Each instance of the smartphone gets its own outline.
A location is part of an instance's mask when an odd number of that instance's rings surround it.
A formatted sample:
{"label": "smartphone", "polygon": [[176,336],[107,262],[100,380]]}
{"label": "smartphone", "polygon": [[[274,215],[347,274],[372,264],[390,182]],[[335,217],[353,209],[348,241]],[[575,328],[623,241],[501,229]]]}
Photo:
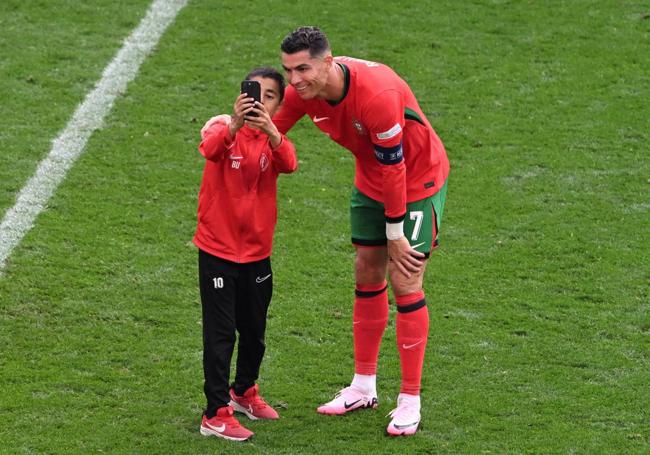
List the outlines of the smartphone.
{"label": "smartphone", "polygon": [[[250,80],[245,80],[241,82],[241,93],[247,93],[247,97],[252,97],[256,102],[261,102],[261,86],[258,81]],[[246,116],[255,117],[259,115],[253,112],[249,112]]]}

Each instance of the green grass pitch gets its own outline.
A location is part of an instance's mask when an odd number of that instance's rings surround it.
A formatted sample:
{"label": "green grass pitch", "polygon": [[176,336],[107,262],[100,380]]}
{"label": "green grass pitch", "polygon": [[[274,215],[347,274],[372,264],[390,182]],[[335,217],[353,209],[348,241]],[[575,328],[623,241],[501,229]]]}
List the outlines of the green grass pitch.
{"label": "green grass pitch", "polygon": [[[650,4],[640,1],[440,1],[222,2],[190,0],[112,110],[29,233],[15,249],[0,280],[0,454],[170,454],[527,453],[650,454],[650,162],[648,152],[650,124]],[[291,132],[301,161],[298,173],[280,178],[279,215],[273,260],[276,287],[269,317],[267,351],[260,380],[263,395],[282,412],[280,422],[250,422],[255,438],[244,446],[198,435],[203,403],[200,316],[193,237],[197,194],[203,162],[196,149],[202,123],[213,115],[230,111],[242,77],[255,65],[279,65],[279,42],[298,25],[320,25],[329,35],[334,53],[388,63],[408,81],[447,148],[452,167],[440,249],[431,258],[424,284],[432,321],[423,377],[423,428],[412,438],[390,439],[383,434],[399,388],[399,364],[394,335],[394,305],[382,347],[378,377],[380,408],[339,418],[320,417],[314,408],[348,383],[353,373],[351,327],[353,283],[348,207],[354,165],[352,157],[303,120]],[[149,6],[148,0],[34,1],[2,0],[0,8],[0,216],[13,205],[19,191]]]}

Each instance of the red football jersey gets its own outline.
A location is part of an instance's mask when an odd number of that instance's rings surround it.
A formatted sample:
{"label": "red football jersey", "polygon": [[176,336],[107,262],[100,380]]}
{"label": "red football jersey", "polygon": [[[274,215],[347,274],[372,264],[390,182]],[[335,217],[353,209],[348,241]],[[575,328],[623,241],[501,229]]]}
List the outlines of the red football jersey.
{"label": "red football jersey", "polygon": [[210,121],[202,131],[202,141],[198,149],[206,159],[199,196],[197,229],[193,240],[196,246],[210,254],[233,262],[244,263],[261,260],[271,255],[274,230],[277,218],[276,192],[278,173],[291,173],[298,167],[293,144],[284,135],[280,145],[273,150],[266,135],[245,126],[238,131],[233,141],[228,130],[229,116],[220,116]]}
{"label": "red football jersey", "polygon": [[[272,119],[282,134],[286,132],[306,113],[316,125],[334,141],[351,151],[356,159],[355,185],[362,193],[384,204],[386,217],[391,219],[403,217],[406,211],[406,202],[416,201],[435,194],[445,182],[449,173],[449,163],[443,144],[431,126],[408,85],[388,65],[347,57],[336,57],[334,61],[341,65],[346,77],[346,85],[343,99],[334,104],[319,98],[302,100],[292,86],[287,87],[282,108]],[[391,156],[405,159],[393,164],[385,164],[386,159],[381,163],[375,153],[377,146],[381,150],[396,151]]]}

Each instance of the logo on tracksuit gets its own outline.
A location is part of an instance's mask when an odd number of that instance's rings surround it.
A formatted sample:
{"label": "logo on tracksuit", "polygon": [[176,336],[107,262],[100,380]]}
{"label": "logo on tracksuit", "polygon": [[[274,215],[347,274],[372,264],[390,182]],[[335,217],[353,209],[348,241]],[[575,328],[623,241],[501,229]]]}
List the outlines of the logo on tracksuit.
{"label": "logo on tracksuit", "polygon": [[269,160],[266,154],[264,153],[262,153],[259,160],[260,168],[262,172],[266,171],[269,165]]}

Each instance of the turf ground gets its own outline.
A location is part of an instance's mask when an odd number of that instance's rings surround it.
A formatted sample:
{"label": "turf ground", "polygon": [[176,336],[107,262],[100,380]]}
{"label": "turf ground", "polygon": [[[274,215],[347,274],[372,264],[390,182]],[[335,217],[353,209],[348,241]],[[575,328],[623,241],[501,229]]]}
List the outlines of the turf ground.
{"label": "turf ground", "polygon": [[[650,453],[650,238],[650,162],[648,158],[650,79],[650,3],[639,1],[324,2],[217,2],[190,0],[128,87],[29,233],[11,255],[0,281],[0,453],[247,453],[280,454],[341,453]],[[260,381],[263,393],[282,413],[281,421],[250,423],[256,439],[242,446],[198,435],[202,396],[200,308],[196,283],[196,250],[191,244],[202,159],[196,150],[200,125],[212,115],[229,111],[243,74],[258,64],[279,64],[278,47],[283,35],[303,24],[318,24],[328,33],[335,53],[388,63],[407,79],[447,148],[452,168],[440,250],[431,259],[425,285],[432,321],[423,381],[423,426],[414,438],[390,439],[382,434],[399,388],[399,365],[394,336],[394,310],[384,339],[379,370],[380,409],[329,419],[313,410],[351,379],[352,248],[349,243],[348,202],[353,172],[351,155],[329,141],[308,122],[301,122],[290,132],[301,158],[299,173],[281,179],[274,260],[275,290],[267,334],[268,347]],[[148,1],[0,1],[0,214],[4,214],[68,120],[147,9]]]}

